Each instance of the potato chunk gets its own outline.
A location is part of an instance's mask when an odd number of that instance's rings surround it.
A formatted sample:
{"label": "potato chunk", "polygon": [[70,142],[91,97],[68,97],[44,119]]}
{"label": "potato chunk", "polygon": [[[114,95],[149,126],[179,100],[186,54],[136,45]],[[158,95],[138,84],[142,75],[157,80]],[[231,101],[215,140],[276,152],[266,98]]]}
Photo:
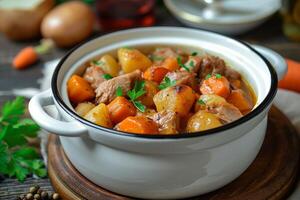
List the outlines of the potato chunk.
{"label": "potato chunk", "polygon": [[109,74],[114,77],[118,76],[121,69],[120,65],[117,62],[115,58],[110,55],[106,54],[107,55],[102,56],[100,60],[100,66],[103,70],[104,72]]}
{"label": "potato chunk", "polygon": [[98,125],[110,128],[112,128],[112,123],[109,116],[109,112],[108,109],[104,103],[101,103],[95,107],[87,113],[84,117],[86,119]]}
{"label": "potato chunk", "polygon": [[202,94],[195,105],[195,112],[199,111],[200,110],[205,110],[207,108],[213,108],[221,105],[222,104],[226,103],[226,101],[223,97],[213,94],[204,94],[203,96]]}
{"label": "potato chunk", "polygon": [[218,127],[222,125],[222,124],[216,115],[213,114],[203,110],[200,110],[191,117],[190,118],[188,121],[186,129],[187,132],[195,132],[202,131]]}
{"label": "potato chunk", "polygon": [[194,102],[195,98],[195,95],[190,87],[185,85],[174,85],[176,86],[169,87],[163,90],[162,90],[155,95],[153,99],[158,112],[164,111],[165,110],[172,111],[176,113],[180,116],[182,117],[187,115]]}
{"label": "potato chunk", "polygon": [[95,107],[96,106],[92,103],[88,102],[82,102],[84,103],[80,103],[76,106],[75,110],[77,114],[81,116],[85,116],[89,111]]}
{"label": "potato chunk", "polygon": [[118,51],[118,58],[122,68],[125,73],[128,73],[136,70],[137,69],[144,71],[149,67],[153,64],[152,63],[150,59],[138,50],[137,49],[129,48],[120,48]]}

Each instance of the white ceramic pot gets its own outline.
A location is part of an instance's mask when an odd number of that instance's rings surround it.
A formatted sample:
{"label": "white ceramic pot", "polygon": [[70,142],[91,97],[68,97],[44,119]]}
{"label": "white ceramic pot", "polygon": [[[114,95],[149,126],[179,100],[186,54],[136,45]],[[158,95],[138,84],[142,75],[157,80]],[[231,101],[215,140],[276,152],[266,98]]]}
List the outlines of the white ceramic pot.
{"label": "white ceramic pot", "polygon": [[[277,74],[269,62],[248,45],[221,35],[205,31],[183,28],[157,27],[155,28],[143,28],[117,32],[96,38],[73,49],[59,62],[52,79],[52,88],[33,97],[29,104],[29,110],[33,118],[42,128],[60,136],[60,140],[67,156],[76,168],[88,179],[104,188],[117,193],[134,197],[153,199],[166,199],[190,197],[212,191],[225,185],[239,176],[251,163],[255,158],[263,142],[267,125],[267,115],[277,88]],[[130,134],[98,126],[78,116],[74,111],[67,96],[66,83],[73,73],[79,73],[83,71],[82,64],[95,56],[114,51],[118,48],[125,46],[143,47],[163,45],[178,46],[191,50],[204,51],[221,57],[243,75],[252,86],[257,96],[257,103],[252,112],[236,121],[226,125],[199,133],[172,135],[140,135]],[[43,107],[52,104],[56,105],[61,117],[60,121],[53,118],[46,113]],[[277,66],[281,77],[286,71],[284,64]]]}

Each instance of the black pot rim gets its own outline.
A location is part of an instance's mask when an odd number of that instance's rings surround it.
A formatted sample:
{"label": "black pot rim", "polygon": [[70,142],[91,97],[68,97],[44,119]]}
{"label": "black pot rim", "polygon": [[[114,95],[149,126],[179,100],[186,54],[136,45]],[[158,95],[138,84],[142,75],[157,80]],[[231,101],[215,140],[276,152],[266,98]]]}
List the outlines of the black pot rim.
{"label": "black pot rim", "polygon": [[[221,36],[229,38],[245,46],[251,50],[255,53],[264,61],[268,68],[271,76],[271,85],[267,95],[263,101],[253,110],[249,113],[237,120],[219,127],[199,132],[187,133],[174,134],[170,135],[148,134],[136,134],[120,131],[115,130],[110,128],[103,127],[95,124],[81,117],[68,107],[60,95],[58,91],[57,82],[57,78],[61,67],[66,59],[76,50],[85,44],[103,36],[97,36],[79,44],[70,50],[59,62],[53,74],[51,83],[51,87],[53,95],[56,101],[61,108],[71,116],[75,119],[87,126],[103,131],[111,133],[116,135],[136,138],[147,139],[182,139],[196,137],[201,137],[214,134],[217,134],[233,128],[245,122],[250,120],[259,114],[265,109],[269,106],[276,94],[277,90],[277,84],[278,80],[276,72],[268,60],[248,44],[242,41],[210,31],[202,30],[209,33],[213,33]],[[123,31],[118,31],[111,34],[113,34],[127,32],[127,30]],[[131,30],[148,29],[152,28],[137,28],[135,29],[129,29]],[[162,26],[158,28],[178,28],[180,27],[164,27]],[[192,30],[196,30],[198,29],[186,28],[180,28],[182,29]],[[110,35],[110,34],[106,34],[105,36]]]}

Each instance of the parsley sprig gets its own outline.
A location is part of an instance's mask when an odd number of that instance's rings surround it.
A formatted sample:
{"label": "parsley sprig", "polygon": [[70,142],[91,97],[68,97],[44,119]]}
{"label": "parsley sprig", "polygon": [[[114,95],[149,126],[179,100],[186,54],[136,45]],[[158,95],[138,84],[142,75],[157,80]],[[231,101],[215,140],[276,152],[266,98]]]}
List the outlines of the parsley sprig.
{"label": "parsley sprig", "polygon": [[189,73],[190,69],[182,63],[182,58],[181,57],[177,57],[177,62],[179,66],[183,68],[187,71],[188,71]]}
{"label": "parsley sprig", "polygon": [[116,96],[122,96],[123,94],[123,93],[122,89],[119,85],[116,90]]}
{"label": "parsley sprig", "polygon": [[140,96],[144,95],[146,93],[145,89],[144,91],[145,81],[140,81],[136,80],[135,83],[134,88],[131,90],[127,92],[127,94],[131,101],[137,109],[141,111],[141,112],[145,112],[146,107],[141,102],[137,100]]}
{"label": "parsley sprig", "polygon": [[1,112],[0,123],[0,174],[6,175],[10,177],[16,177],[20,181],[24,181],[26,177],[30,174],[34,174],[40,177],[43,177],[47,175],[47,172],[41,159],[39,159],[39,155],[35,149],[28,146],[27,137],[31,138],[36,137],[39,130],[39,126],[34,122],[30,119],[21,119],[25,112],[25,101],[23,97],[17,97],[14,101],[6,102],[2,108]]}
{"label": "parsley sprig", "polygon": [[159,87],[160,91],[161,90],[174,85],[176,84],[176,80],[170,80],[170,78],[166,76],[163,80],[158,87]]}
{"label": "parsley sprig", "polygon": [[114,78],[109,74],[103,74],[102,77],[107,80]]}
{"label": "parsley sprig", "polygon": [[97,66],[100,66],[105,64],[103,61],[99,60],[93,60],[92,63]]}

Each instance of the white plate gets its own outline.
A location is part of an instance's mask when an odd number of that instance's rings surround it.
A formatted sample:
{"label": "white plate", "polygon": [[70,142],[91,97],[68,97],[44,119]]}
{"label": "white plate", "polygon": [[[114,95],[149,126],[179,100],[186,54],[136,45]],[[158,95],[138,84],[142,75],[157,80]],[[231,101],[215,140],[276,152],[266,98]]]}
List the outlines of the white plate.
{"label": "white plate", "polygon": [[279,0],[225,0],[220,3],[220,7],[225,11],[217,15],[211,16],[204,14],[203,9],[197,0],[163,0],[166,6],[174,15],[178,19],[183,23],[189,26],[210,30],[225,34],[234,35],[243,33],[259,25],[269,18],[273,14],[281,7],[281,1]]}

